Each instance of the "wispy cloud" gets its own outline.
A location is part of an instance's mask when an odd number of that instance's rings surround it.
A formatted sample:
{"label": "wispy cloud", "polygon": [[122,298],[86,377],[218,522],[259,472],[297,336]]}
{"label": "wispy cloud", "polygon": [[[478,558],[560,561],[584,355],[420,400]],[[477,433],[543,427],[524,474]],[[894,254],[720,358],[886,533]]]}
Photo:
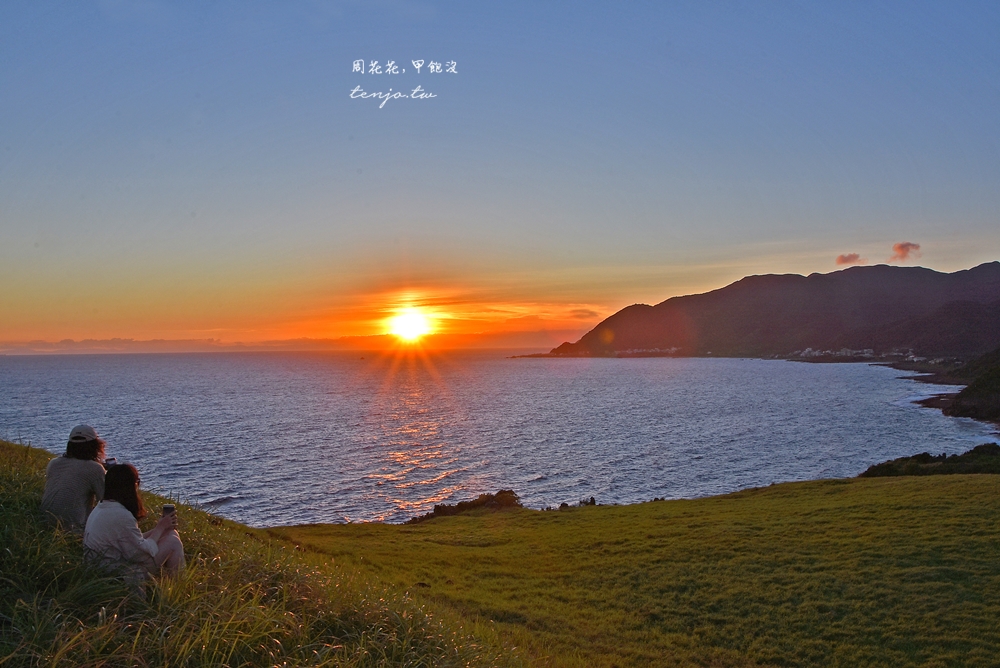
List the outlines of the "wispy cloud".
{"label": "wispy cloud", "polygon": [[846,254],[842,254],[837,256],[835,260],[836,265],[842,265],[863,264],[867,263],[867,259],[863,258],[862,259],[858,253],[850,253]]}
{"label": "wispy cloud", "polygon": [[921,256],[920,249],[920,244],[906,241],[893,244],[893,255],[889,257],[887,261],[891,262],[896,261],[905,261],[912,258],[917,258]]}

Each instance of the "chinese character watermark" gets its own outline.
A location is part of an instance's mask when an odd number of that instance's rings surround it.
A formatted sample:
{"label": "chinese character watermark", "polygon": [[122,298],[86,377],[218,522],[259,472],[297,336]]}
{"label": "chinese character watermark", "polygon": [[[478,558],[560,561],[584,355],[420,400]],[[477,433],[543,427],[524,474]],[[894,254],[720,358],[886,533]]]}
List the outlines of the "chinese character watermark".
{"label": "chinese character watermark", "polygon": [[[363,59],[353,60],[352,67],[352,73],[382,74],[397,75],[407,72],[394,60],[387,60],[383,66],[378,60],[367,61]],[[427,63],[426,69],[427,73],[446,73],[457,74],[457,61],[451,60],[443,63],[432,60]],[[421,71],[425,64],[424,59],[410,61],[417,74],[421,74]]]}
{"label": "chinese character watermark", "polygon": [[[368,92],[358,84],[349,93],[351,99],[371,99],[382,100],[378,107],[382,109],[389,100],[404,99],[429,99],[436,98],[437,94],[428,92],[420,84],[406,92],[389,88],[387,92]],[[388,60],[383,64],[377,60],[356,59],[352,63],[352,73],[374,75],[401,75],[406,73],[406,68],[401,66],[394,60]],[[457,74],[457,63],[454,59],[443,63],[433,60],[427,61],[421,59],[410,61],[416,74],[420,75],[422,71],[428,74]]]}

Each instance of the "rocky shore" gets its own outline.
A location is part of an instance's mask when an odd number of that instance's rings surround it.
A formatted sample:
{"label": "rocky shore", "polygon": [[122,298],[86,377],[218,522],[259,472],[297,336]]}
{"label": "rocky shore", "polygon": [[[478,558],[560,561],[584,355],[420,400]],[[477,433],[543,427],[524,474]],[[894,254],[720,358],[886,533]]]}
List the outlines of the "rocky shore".
{"label": "rocky shore", "polygon": [[914,377],[918,381],[938,384],[965,385],[964,389],[956,393],[943,393],[918,401],[920,405],[940,409],[947,415],[957,417],[966,417],[989,422],[1000,423],[1000,348],[963,364],[953,363],[936,364],[925,362],[899,362],[888,365],[896,369],[922,372],[921,376]]}

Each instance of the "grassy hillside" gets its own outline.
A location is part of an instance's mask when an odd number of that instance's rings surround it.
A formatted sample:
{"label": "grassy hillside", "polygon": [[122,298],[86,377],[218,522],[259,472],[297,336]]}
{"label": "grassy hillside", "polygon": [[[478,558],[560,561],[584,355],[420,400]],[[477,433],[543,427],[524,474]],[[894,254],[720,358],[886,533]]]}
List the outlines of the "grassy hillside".
{"label": "grassy hillside", "polygon": [[[81,540],[47,525],[38,511],[49,453],[0,441],[0,619],[0,666],[522,666],[515,653],[503,647],[492,629],[463,623],[454,615],[442,617],[406,595],[354,570],[337,567],[325,558],[295,552],[289,545],[277,545],[245,527],[181,506],[182,530],[189,566],[180,579],[152,585],[144,595],[131,592],[117,580],[83,565]],[[147,507],[157,508],[165,499],[146,494]]]}
{"label": "grassy hillside", "polygon": [[363,569],[397,585],[421,592],[421,598],[478,618],[496,620],[500,628],[527,640],[539,664],[559,666],[712,666],[767,665],[790,666],[995,666],[1000,652],[1000,476],[969,475],[835,480],[785,484],[707,499],[655,502],[631,506],[592,506],[545,512],[522,509],[433,519],[412,525],[321,525],[273,529],[267,532]]}
{"label": "grassy hillside", "polygon": [[79,540],[46,526],[37,512],[46,452],[0,443],[0,665],[290,665],[521,665],[510,644],[524,645],[533,664],[547,666],[911,666],[993,666],[1000,651],[1000,475],[868,478],[784,484],[713,498],[619,506],[587,506],[547,512],[517,509],[434,518],[413,525],[324,525],[255,530],[182,507],[190,568],[181,580],[154,586],[143,596],[132,595],[114,580],[82,566]]}

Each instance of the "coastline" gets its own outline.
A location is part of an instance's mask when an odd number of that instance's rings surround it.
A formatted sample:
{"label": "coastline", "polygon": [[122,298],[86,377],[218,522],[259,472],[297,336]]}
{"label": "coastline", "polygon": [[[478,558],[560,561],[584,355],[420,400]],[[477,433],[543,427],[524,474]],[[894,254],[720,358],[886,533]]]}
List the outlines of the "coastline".
{"label": "coastline", "polygon": [[[906,377],[912,380],[933,385],[956,385],[964,387],[968,385],[969,379],[954,375],[954,367],[943,370],[934,365],[930,365],[925,362],[915,362],[900,361],[880,365],[899,370],[916,372],[919,374]],[[912,403],[928,408],[937,409],[943,412],[952,406],[960,390],[935,394],[932,396],[916,400]],[[986,420],[979,421],[988,424],[994,424]]]}

